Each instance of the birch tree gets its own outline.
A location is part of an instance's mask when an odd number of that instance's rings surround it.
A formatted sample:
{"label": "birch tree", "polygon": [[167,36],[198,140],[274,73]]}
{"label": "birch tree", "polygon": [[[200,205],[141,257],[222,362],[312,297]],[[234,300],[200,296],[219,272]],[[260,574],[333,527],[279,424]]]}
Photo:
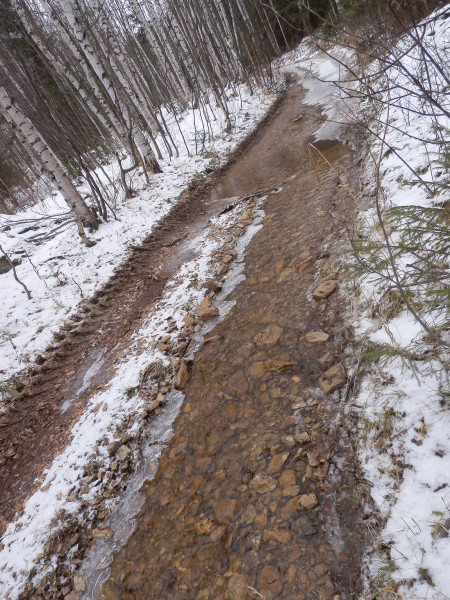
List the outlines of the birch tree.
{"label": "birch tree", "polygon": [[93,212],[87,205],[67,174],[62,164],[30,121],[14,103],[4,86],[0,85],[0,110],[13,129],[21,143],[33,159],[39,163],[55,183],[62,194],[66,202],[74,215],[77,225],[79,234],[85,244],[89,246],[95,244],[86,235],[84,227],[87,226],[95,230],[98,226],[98,222]]}

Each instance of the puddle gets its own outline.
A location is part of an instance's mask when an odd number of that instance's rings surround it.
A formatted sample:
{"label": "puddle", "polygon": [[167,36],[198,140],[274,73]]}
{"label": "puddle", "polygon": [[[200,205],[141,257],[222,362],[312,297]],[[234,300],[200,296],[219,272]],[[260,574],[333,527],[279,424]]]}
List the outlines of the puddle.
{"label": "puddle", "polygon": [[[64,413],[71,407],[78,397],[82,395],[90,386],[93,379],[100,371],[105,361],[104,355],[105,353],[105,349],[103,349],[98,353],[96,358],[90,356],[86,361],[87,364],[90,360],[94,360],[83,376],[83,379],[81,385],[72,396],[67,398],[61,406],[61,413]],[[81,378],[81,374],[75,382],[75,386],[80,384],[79,379]]]}

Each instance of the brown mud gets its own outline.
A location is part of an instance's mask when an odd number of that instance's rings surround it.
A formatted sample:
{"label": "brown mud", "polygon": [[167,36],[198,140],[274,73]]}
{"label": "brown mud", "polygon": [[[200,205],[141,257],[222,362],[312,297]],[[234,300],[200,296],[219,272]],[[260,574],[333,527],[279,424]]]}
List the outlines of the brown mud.
{"label": "brown mud", "polygon": [[[343,318],[343,301],[329,260],[333,242],[340,238],[335,226],[343,210],[338,193],[342,172],[352,173],[351,154],[345,146],[335,141],[318,141],[312,162],[310,141],[322,122],[313,116],[297,117],[303,112],[301,87],[293,86],[272,122],[243,157],[231,167],[212,192],[211,200],[245,195],[256,189],[271,188],[282,182],[282,191],[270,194],[264,204],[264,226],[251,241],[246,252],[245,278],[230,295],[236,304],[214,331],[210,341],[196,355],[183,406],[174,426],[174,436],[162,454],[155,478],[144,485],[145,504],[138,516],[135,532],[112,562],[110,579],[103,588],[106,600],[145,600],[243,600],[249,598],[271,600],[353,599],[359,596],[361,559],[364,543],[362,515],[357,496],[358,470],[342,412],[347,380],[343,364],[352,335]],[[321,299],[312,297],[320,279],[324,292]]]}

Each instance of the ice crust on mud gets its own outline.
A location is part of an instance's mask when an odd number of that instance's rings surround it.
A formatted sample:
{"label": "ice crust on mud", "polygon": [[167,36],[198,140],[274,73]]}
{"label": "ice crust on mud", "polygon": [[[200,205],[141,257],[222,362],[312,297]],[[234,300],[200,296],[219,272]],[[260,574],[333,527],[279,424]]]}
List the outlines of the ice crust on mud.
{"label": "ice crust on mud", "polygon": [[[389,452],[376,447],[376,439],[364,439],[359,446],[359,455],[382,527],[366,557],[366,594],[372,594],[374,582],[408,600],[427,598],[442,600],[450,597],[448,525],[450,517],[450,489],[448,483],[450,468],[450,444],[448,404],[444,397],[448,386],[448,376],[439,362],[431,361],[417,364],[414,372],[399,358],[395,358],[385,368],[364,377],[358,397],[354,399],[361,424],[360,435],[364,435],[364,429],[384,418],[392,419]],[[415,178],[402,159],[426,180],[433,181],[440,176],[438,167],[430,166],[429,157],[434,151],[433,145],[420,140],[433,140],[436,134],[436,125],[431,116],[416,113],[412,120],[402,106],[421,112],[421,96],[414,91],[402,97],[399,106],[389,106],[380,116],[381,121],[389,119],[385,143],[399,152],[385,152],[381,162],[382,186],[386,192],[389,206],[435,206],[446,199],[444,193],[431,199],[423,187],[406,184]],[[360,284],[361,298],[352,316],[359,339],[388,344],[394,344],[401,348],[411,347],[424,333],[414,317],[405,310],[383,325],[371,317],[373,298],[377,296],[377,282],[369,278]],[[338,63],[310,51],[310,59],[306,59],[298,49],[287,59],[297,65],[297,70],[306,70],[305,86],[308,90],[305,101],[313,105],[320,104],[329,118],[345,123],[351,121],[346,115],[347,101],[334,102],[342,96],[333,82],[345,81],[345,73]],[[434,22],[429,18],[422,32],[424,39],[432,39],[435,55],[445,56],[450,43],[450,4],[436,12],[441,16]],[[414,72],[418,63],[419,50],[404,37],[393,51],[398,54],[408,49],[403,59],[407,68]],[[390,82],[399,86],[412,87],[399,70],[392,68],[386,72]],[[373,230],[376,220],[375,208],[360,213],[368,232]],[[326,123],[315,139],[339,135],[339,126]],[[433,83],[442,90],[442,97],[449,107],[444,78],[434,75]],[[338,48],[331,48],[328,54],[351,61],[351,56]],[[450,128],[450,119],[440,115],[437,123],[447,132]],[[373,182],[373,164],[367,164],[366,179]],[[375,141],[371,149],[375,157],[380,151],[380,142]],[[396,478],[396,460],[402,465],[402,475]],[[381,544],[390,549],[388,554],[376,551]],[[359,111],[360,118],[365,119],[364,106]],[[428,317],[437,320],[442,316],[437,314]]]}

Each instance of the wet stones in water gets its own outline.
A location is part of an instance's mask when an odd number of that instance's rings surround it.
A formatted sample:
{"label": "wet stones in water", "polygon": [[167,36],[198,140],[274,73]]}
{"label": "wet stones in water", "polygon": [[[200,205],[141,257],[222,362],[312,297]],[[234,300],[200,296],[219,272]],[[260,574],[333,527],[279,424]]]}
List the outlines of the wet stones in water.
{"label": "wet stones in water", "polygon": [[228,584],[228,591],[230,596],[232,600],[245,600],[248,596],[248,589],[247,580],[245,576],[235,573],[230,577]]}
{"label": "wet stones in water", "polygon": [[233,517],[238,508],[238,501],[235,499],[223,498],[213,503],[213,506],[216,517],[219,522],[230,521]]}
{"label": "wet stones in water", "polygon": [[238,371],[232,375],[228,381],[228,386],[231,392],[237,396],[241,396],[248,391],[248,383],[246,379],[243,371]]}
{"label": "wet stones in water", "polygon": [[344,367],[341,363],[338,363],[332,367],[325,372],[323,377],[319,380],[319,384],[322,390],[327,394],[329,394],[341,387],[346,383],[346,375]]}
{"label": "wet stones in water", "polygon": [[195,311],[199,318],[203,321],[211,320],[219,315],[219,311],[217,307],[212,304],[211,298],[207,297],[196,307]]}
{"label": "wet stones in water", "polygon": [[288,451],[275,455],[271,460],[267,469],[267,474],[271,475],[279,471],[282,467],[289,457],[289,453]]}

